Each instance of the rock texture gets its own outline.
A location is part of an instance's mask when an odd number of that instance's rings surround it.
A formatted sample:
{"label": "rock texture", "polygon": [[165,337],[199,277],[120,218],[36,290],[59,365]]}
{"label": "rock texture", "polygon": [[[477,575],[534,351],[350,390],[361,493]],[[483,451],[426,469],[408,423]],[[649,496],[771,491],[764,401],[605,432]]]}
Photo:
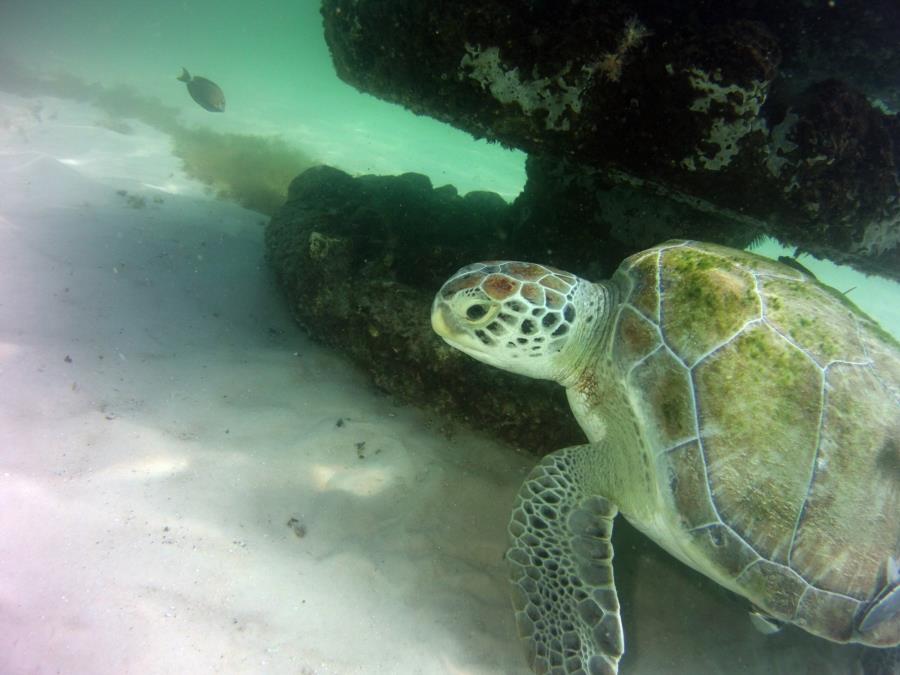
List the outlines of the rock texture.
{"label": "rock texture", "polygon": [[738,248],[748,247],[762,232],[745,219],[726,216],[713,210],[701,210],[693,200],[676,200],[648,189],[645,185],[612,179],[607,172],[569,161],[531,155],[526,162],[527,181],[523,191],[511,206],[510,212],[516,247],[521,250],[523,259],[546,262],[593,280],[607,278],[627,256],[673,237],[714,242]]}
{"label": "rock texture", "polygon": [[[338,74],[357,88],[512,147],[604,173],[605,180],[642,189],[730,217],[744,233],[761,231],[816,255],[851,264],[864,271],[900,279],[900,121],[883,106],[896,105],[900,68],[900,15],[894,3],[826,3],[754,1],[740,3],[572,0],[485,0],[435,4],[406,0],[323,0],[325,31]],[[884,105],[869,102],[879,96]]]}
{"label": "rock texture", "polygon": [[366,176],[355,178],[330,167],[314,167],[291,182],[287,203],[272,219],[266,231],[267,257],[299,323],[316,339],[340,349],[370,373],[376,385],[402,399],[434,408],[442,413],[531,450],[550,450],[562,442],[584,442],[570,412],[562,389],[555,384],[517,377],[482,365],[444,344],[430,327],[430,306],[435,292],[451,273],[467,262],[504,254],[508,205],[496,194],[475,192],[461,198],[451,186],[433,189],[427,177],[415,174],[392,177]]}

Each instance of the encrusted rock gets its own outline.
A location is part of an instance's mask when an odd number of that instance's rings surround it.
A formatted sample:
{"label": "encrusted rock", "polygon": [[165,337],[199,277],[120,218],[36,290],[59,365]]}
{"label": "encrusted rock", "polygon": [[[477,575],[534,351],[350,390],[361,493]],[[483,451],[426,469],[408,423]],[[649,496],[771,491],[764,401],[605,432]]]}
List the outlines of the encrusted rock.
{"label": "encrusted rock", "polygon": [[[490,0],[432,3],[409,0],[324,0],[322,10],[327,38],[339,76],[358,88],[486,138],[542,156],[561,159],[605,173],[606,180],[644,189],[727,216],[753,234],[761,231],[815,254],[851,264],[864,271],[900,279],[900,176],[900,123],[885,107],[895,100],[900,64],[896,42],[899,15],[886,4],[837,10],[824,3],[774,2],[716,3],[661,2]],[[835,72],[848,77],[856,71],[869,96],[883,96],[877,106],[845,84],[815,80],[828,69],[830,55]],[[863,72],[878,63],[888,74]]]}
{"label": "encrusted rock", "polygon": [[705,203],[687,197],[677,200],[638,181],[611,178],[608,172],[573,162],[531,155],[526,162],[527,180],[525,188],[512,205],[513,228],[525,259],[549,263],[591,279],[608,278],[626,256],[672,238],[703,240],[740,248],[748,246],[761,234],[761,230],[745,219],[725,216],[711,209],[704,209]]}
{"label": "encrusted rock", "polygon": [[448,346],[433,333],[428,319],[434,292],[454,269],[476,260],[509,255],[506,231],[510,207],[496,194],[477,192],[460,197],[451,186],[433,189],[427,177],[413,173],[394,177],[363,176],[355,179],[336,169],[322,166],[308,170],[293,180],[285,206],[272,218],[266,232],[267,257],[299,323],[317,340],[338,348],[369,372],[376,385],[404,400],[426,406],[529,449],[552,449],[560,442],[584,442],[568,408],[563,391],[556,384],[520,378],[480,364]]}

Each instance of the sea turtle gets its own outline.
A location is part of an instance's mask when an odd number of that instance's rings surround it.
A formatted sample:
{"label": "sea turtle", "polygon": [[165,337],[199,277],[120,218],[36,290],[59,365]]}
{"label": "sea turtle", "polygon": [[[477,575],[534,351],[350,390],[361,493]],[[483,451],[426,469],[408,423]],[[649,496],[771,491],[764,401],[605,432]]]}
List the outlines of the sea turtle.
{"label": "sea turtle", "polygon": [[742,251],[705,243],[670,241],[627,258],[608,282],[592,283],[551,267],[523,262],[482,262],[462,268],[439,290],[432,307],[432,327],[452,346],[481,361],[520,374],[556,381],[566,387],[570,405],[590,443],[558,450],[542,459],[519,490],[509,526],[509,561],[516,621],[535,673],[616,673],[624,643],[612,566],[611,531],[617,511],[676,558],[750,601],[761,618],[794,624],[828,640],[894,648],[900,643],[900,591],[896,561],[900,560],[900,345],[844,296],[797,269]]}

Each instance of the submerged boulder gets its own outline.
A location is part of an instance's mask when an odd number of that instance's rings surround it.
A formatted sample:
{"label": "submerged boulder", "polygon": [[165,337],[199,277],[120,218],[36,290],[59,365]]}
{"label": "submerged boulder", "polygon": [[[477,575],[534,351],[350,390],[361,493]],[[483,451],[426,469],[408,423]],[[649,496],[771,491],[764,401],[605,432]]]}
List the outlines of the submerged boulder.
{"label": "submerged boulder", "polygon": [[900,17],[887,3],[843,4],[759,1],[743,3],[644,2],[497,0],[426,3],[409,0],[323,0],[326,38],[339,76],[357,88],[529,154],[568,162],[575,174],[600,171],[604,181],[642,190],[730,218],[734,237],[766,233],[810,253],[895,279],[900,278],[900,121],[885,107],[898,102]]}
{"label": "submerged boulder", "polygon": [[431,300],[445,278],[464,263],[506,254],[508,205],[496,194],[475,192],[461,197],[451,185],[434,189],[427,177],[415,174],[352,177],[336,169],[324,166],[307,170],[292,182],[286,203],[271,220],[266,231],[266,256],[298,322],[313,337],[344,352],[370,374],[376,386],[406,401],[419,403],[511,442],[535,449],[550,449],[562,439],[580,443],[582,436],[569,412],[563,391],[552,383],[528,380],[487,368],[450,348],[432,331],[429,320]]}

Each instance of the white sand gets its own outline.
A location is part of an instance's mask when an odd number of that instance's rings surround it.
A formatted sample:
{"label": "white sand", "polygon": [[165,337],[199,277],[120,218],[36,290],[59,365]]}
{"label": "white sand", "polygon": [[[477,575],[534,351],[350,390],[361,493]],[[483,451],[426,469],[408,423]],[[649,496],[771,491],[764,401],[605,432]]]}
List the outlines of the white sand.
{"label": "white sand", "polygon": [[[292,321],[263,264],[261,215],[210,199],[180,171],[164,136],[134,121],[130,136],[96,126],[106,116],[86,106],[45,98],[37,114],[31,101],[0,93],[0,673],[197,673],[526,673],[508,602],[503,554],[510,501],[534,459],[467,432],[446,437],[442,422],[378,394],[345,359],[309,342]],[[709,585],[640,538],[616,554],[629,646],[622,673],[843,673],[853,649],[837,648],[793,630],[766,639],[748,626],[745,604]]]}

